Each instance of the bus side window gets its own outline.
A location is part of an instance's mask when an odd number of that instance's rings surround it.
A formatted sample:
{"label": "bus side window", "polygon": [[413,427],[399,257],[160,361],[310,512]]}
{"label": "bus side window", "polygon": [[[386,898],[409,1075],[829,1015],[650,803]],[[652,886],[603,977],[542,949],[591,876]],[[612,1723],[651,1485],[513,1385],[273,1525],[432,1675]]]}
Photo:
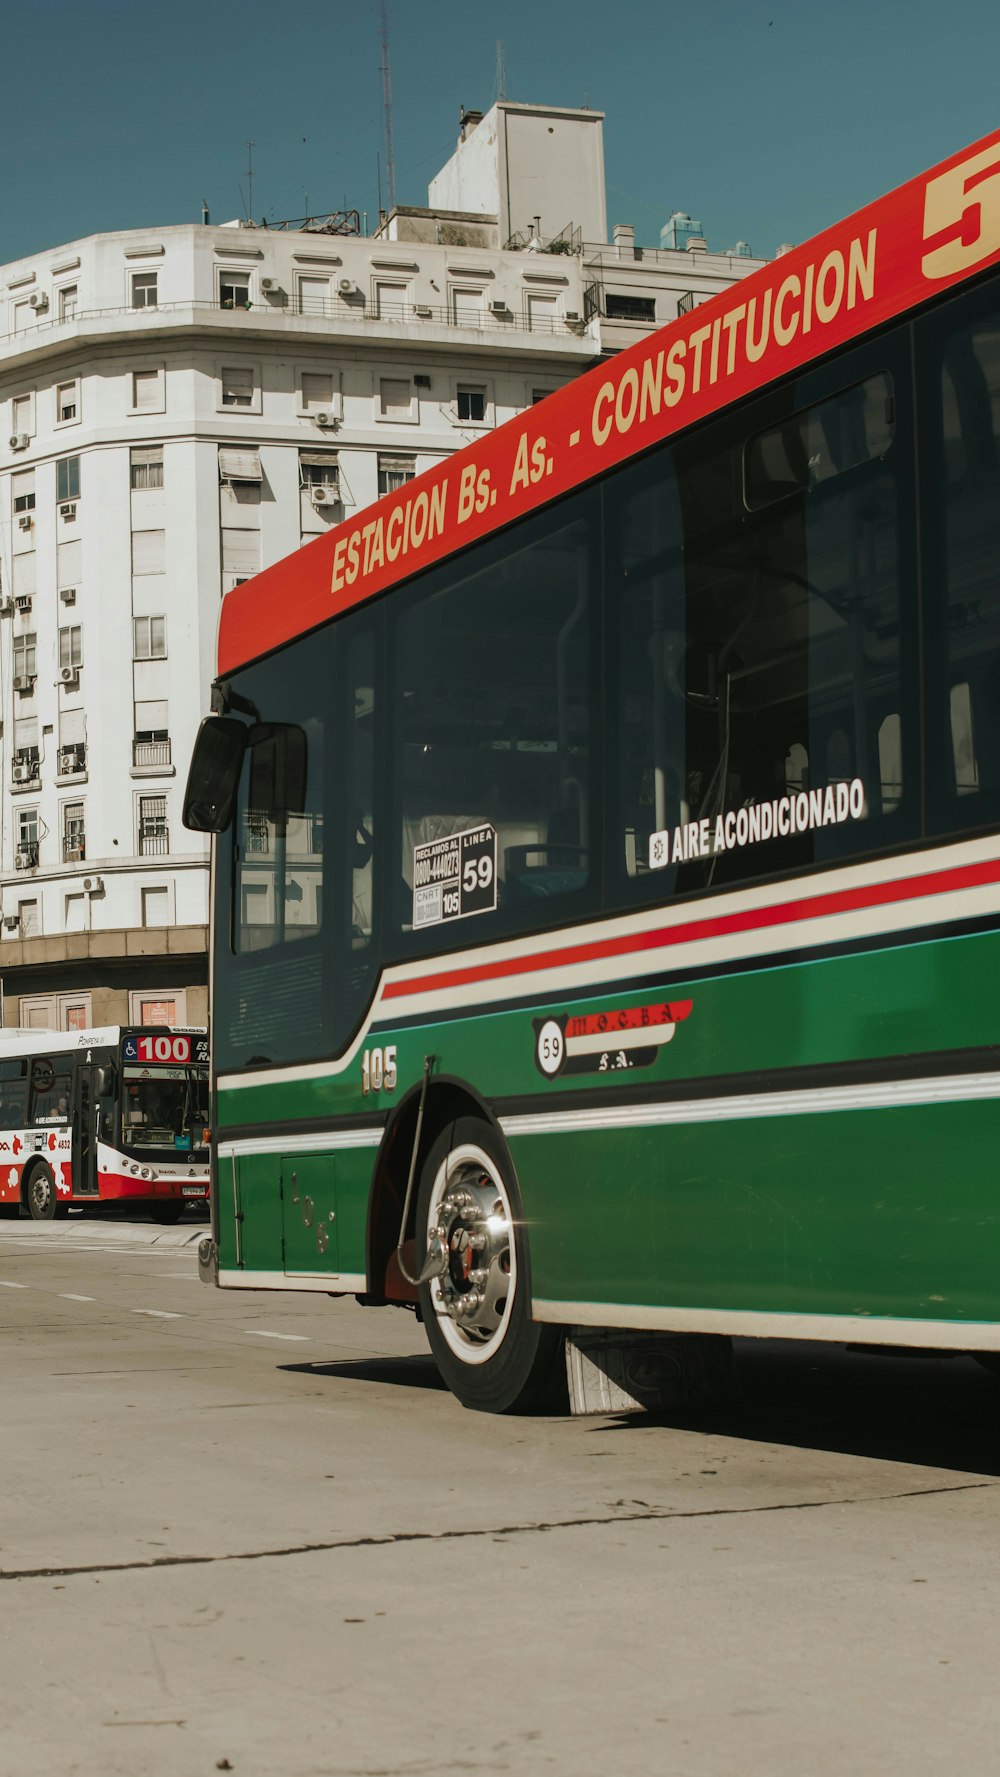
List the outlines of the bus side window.
{"label": "bus side window", "polygon": [[14,1129],[23,1127],[26,1121],[28,1085],[27,1062],[23,1060],[6,1060],[0,1063],[0,1129]]}
{"label": "bus side window", "polygon": [[36,1125],[68,1122],[71,1096],[72,1059],[69,1055],[37,1056],[32,1065],[31,1078],[31,1103],[30,1122]]}
{"label": "bus side window", "polygon": [[[397,859],[389,883],[393,929],[438,942],[482,940],[488,921],[528,930],[567,918],[566,899],[593,897],[590,721],[592,708],[590,579],[594,555],[591,496],[588,491],[561,508],[563,522],[527,521],[477,553],[475,567],[460,560],[400,599],[389,616],[393,634]],[[456,836],[465,834],[473,851],[467,885],[462,877]]]}
{"label": "bus side window", "polygon": [[1000,816],[1000,588],[995,567],[1000,546],[1000,309],[995,285],[971,291],[917,322],[917,364],[922,376],[922,437],[926,442],[927,478],[921,504],[927,611],[928,826],[935,834],[992,826]]}

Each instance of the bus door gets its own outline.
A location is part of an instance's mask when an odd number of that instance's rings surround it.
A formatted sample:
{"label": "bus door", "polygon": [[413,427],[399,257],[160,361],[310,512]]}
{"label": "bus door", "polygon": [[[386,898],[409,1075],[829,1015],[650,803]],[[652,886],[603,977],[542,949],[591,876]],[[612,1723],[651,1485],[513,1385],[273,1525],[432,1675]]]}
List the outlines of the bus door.
{"label": "bus door", "polygon": [[73,1196],[99,1196],[99,1184],[97,1162],[97,1112],[101,1069],[92,1064],[82,1062],[76,1067],[72,1111],[73,1147]]}

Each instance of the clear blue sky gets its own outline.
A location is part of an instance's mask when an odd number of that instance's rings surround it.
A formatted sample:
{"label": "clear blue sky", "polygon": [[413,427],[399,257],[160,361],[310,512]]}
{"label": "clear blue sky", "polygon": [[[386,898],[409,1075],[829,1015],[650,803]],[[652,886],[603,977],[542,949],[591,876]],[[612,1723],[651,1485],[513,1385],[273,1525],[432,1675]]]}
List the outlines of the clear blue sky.
{"label": "clear blue sky", "polygon": [[[397,199],[425,204],[427,182],[454,148],[460,104],[486,109],[496,96],[496,42],[503,36],[507,97],[604,110],[609,221],[633,222],[639,242],[653,245],[671,209],[686,209],[703,221],[710,246],[722,249],[741,237],[768,256],[781,241],[799,241],[1000,124],[1000,2],[993,0],[573,0],[572,5],[548,0],[389,0]],[[384,154],[378,0],[325,0],[309,6],[273,0],[169,0],[147,8],[125,0],[36,0],[6,11],[0,261],[98,231],[199,220],[203,199],[217,222],[245,212],[247,140],[254,139],[254,217],[279,219],[345,205],[376,214],[376,154]]]}

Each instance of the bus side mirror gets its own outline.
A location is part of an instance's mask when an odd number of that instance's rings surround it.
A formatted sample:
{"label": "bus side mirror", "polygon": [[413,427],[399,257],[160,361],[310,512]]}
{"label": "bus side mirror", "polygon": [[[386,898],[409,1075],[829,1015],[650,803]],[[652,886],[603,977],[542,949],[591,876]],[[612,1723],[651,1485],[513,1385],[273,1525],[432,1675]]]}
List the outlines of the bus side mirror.
{"label": "bus side mirror", "polygon": [[230,717],[212,715],[202,720],[197,736],[188,775],[183,812],[183,823],[187,829],[199,832],[221,832],[230,824],[249,730],[244,723]]}

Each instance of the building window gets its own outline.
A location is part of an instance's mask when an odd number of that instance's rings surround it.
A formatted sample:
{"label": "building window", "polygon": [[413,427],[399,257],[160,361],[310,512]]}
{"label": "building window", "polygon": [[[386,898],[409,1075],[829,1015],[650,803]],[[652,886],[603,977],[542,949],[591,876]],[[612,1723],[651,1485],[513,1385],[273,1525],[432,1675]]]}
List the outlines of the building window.
{"label": "building window", "polygon": [[392,492],[414,479],[416,471],[415,458],[411,456],[378,453],[378,492],[379,496]]}
{"label": "building window", "polygon": [[56,464],[57,478],[57,501],[62,502],[78,499],[80,493],[80,456],[73,456],[58,460]]}
{"label": "building window", "polygon": [[310,314],[325,315],[329,312],[330,296],[330,278],[303,274],[298,277],[298,305],[300,314]]}
{"label": "building window", "polygon": [[412,315],[412,308],[410,286],[407,282],[396,282],[378,281],[375,286],[376,312],[380,318],[399,321],[409,320]]}
{"label": "building window", "polygon": [[456,408],[459,421],[465,423],[484,423],[486,416],[486,391],[482,386],[458,385],[456,393]]}
{"label": "building window", "polygon": [[382,418],[409,419],[413,417],[413,391],[410,379],[381,378],[379,382],[379,410]]}
{"label": "building window", "polygon": [[62,814],[62,862],[67,863],[84,861],[86,855],[84,806],[83,802],[70,802],[63,805]]}
{"label": "building window", "polygon": [[159,575],[165,573],[165,531],[161,529],[145,529],[132,531],[132,571],[134,577],[149,575]]}
{"label": "building window", "polygon": [[13,667],[15,688],[21,688],[33,683],[37,675],[37,648],[35,632],[27,632],[13,637]]}
{"label": "building window", "polygon": [[260,532],[256,529],[221,526],[221,536],[222,572],[248,578],[260,571],[261,561]]}
{"label": "building window", "polygon": [[138,854],[145,856],[166,854],[169,849],[169,834],[167,820],[167,800],[165,795],[140,796],[138,807]]}
{"label": "building window", "polygon": [[132,372],[131,405],[132,409],[138,411],[162,411],[163,405],[162,378],[159,369],[147,369]]}
{"label": "building window", "polygon": [[131,487],[132,491],[159,489],[163,488],[163,451],[162,447],[140,447],[130,451],[130,463]]}
{"label": "building window", "polygon": [[303,372],[302,377],[302,410],[306,413],[315,413],[319,411],[332,411],[339,391],[335,389],[335,383],[333,375],[329,373],[315,373]]}
{"label": "building window", "polygon": [[37,867],[39,857],[39,818],[37,808],[19,808],[17,814],[17,837],[16,866],[21,869]]}
{"label": "building window", "polygon": [[223,271],[219,273],[219,306],[224,309],[250,309],[249,281],[249,274]]}
{"label": "building window", "polygon": [[165,616],[147,616],[133,618],[134,640],[134,660],[144,660],[166,658]]}
{"label": "building window", "polygon": [[56,394],[56,424],[62,424],[74,421],[79,418],[79,380],[75,380],[57,385]]}
{"label": "building window", "polygon": [[36,499],[35,492],[35,470],[26,470],[13,475],[11,481],[13,496],[13,509],[15,515],[26,514],[34,511]]}
{"label": "building window", "polygon": [[338,457],[332,452],[314,452],[299,451],[300,485],[305,490],[322,490],[328,493],[332,501],[340,499]]}
{"label": "building window", "polygon": [[60,671],[71,670],[79,670],[83,663],[82,654],[82,625],[63,626],[59,630],[59,663]]}
{"label": "building window", "polygon": [[149,308],[157,306],[157,271],[149,272],[133,272],[131,278],[131,305],[133,309]]}
{"label": "building window", "polygon": [[254,402],[255,386],[254,371],[248,368],[223,367],[221,374],[222,407],[252,408]]}
{"label": "building window", "polygon": [[605,312],[608,319],[631,321],[654,325],[656,320],[655,299],[612,293],[607,293],[605,301]]}
{"label": "building window", "polygon": [[259,451],[254,448],[242,448],[221,446],[219,450],[219,472],[220,482],[233,487],[243,485],[259,487],[263,479]]}
{"label": "building window", "polygon": [[167,927],[170,923],[170,889],[165,885],[141,889],[142,909],[142,923],[144,927]]}
{"label": "building window", "polygon": [[12,430],[14,435],[26,439],[34,432],[33,416],[32,412],[33,398],[32,394],[26,394],[12,399]]}
{"label": "building window", "polygon": [[86,741],[85,712],[80,708],[60,710],[59,719],[59,745],[57,759],[57,774],[61,776],[81,774],[86,768]]}
{"label": "building window", "polygon": [[[82,893],[71,893],[64,896],[64,931],[69,932],[84,932],[88,924],[86,918],[88,897]],[[86,1017],[81,1015],[79,1027],[86,1028]],[[68,1028],[79,1028],[75,1025],[69,1025]],[[80,1007],[75,1009],[79,1014],[82,1010]]]}
{"label": "building window", "polygon": [[481,329],[484,324],[485,314],[484,289],[454,288],[452,292],[452,302],[453,318],[456,325]]}
{"label": "building window", "polygon": [[169,737],[168,701],[145,699],[134,701],[134,716],[133,767],[137,769],[161,770],[171,767],[171,745]]}
{"label": "building window", "polygon": [[[40,905],[38,899],[23,899],[18,901],[18,915],[19,935],[23,938],[40,936],[41,932]],[[25,1007],[29,1007],[27,1017],[22,1016],[20,1022],[28,1028],[51,1028],[54,1022],[48,1012],[48,1005],[52,1002],[43,1002],[44,1011],[39,1007],[30,1007],[28,1001],[21,1000],[22,1015]]]}
{"label": "building window", "polygon": [[129,1023],[146,1026],[158,1025],[171,1027],[178,1023],[186,1024],[186,997],[182,992],[169,997],[133,992],[129,993]]}
{"label": "building window", "polygon": [[59,314],[59,319],[65,321],[75,317],[78,309],[78,286],[75,284],[62,287],[58,292]]}

